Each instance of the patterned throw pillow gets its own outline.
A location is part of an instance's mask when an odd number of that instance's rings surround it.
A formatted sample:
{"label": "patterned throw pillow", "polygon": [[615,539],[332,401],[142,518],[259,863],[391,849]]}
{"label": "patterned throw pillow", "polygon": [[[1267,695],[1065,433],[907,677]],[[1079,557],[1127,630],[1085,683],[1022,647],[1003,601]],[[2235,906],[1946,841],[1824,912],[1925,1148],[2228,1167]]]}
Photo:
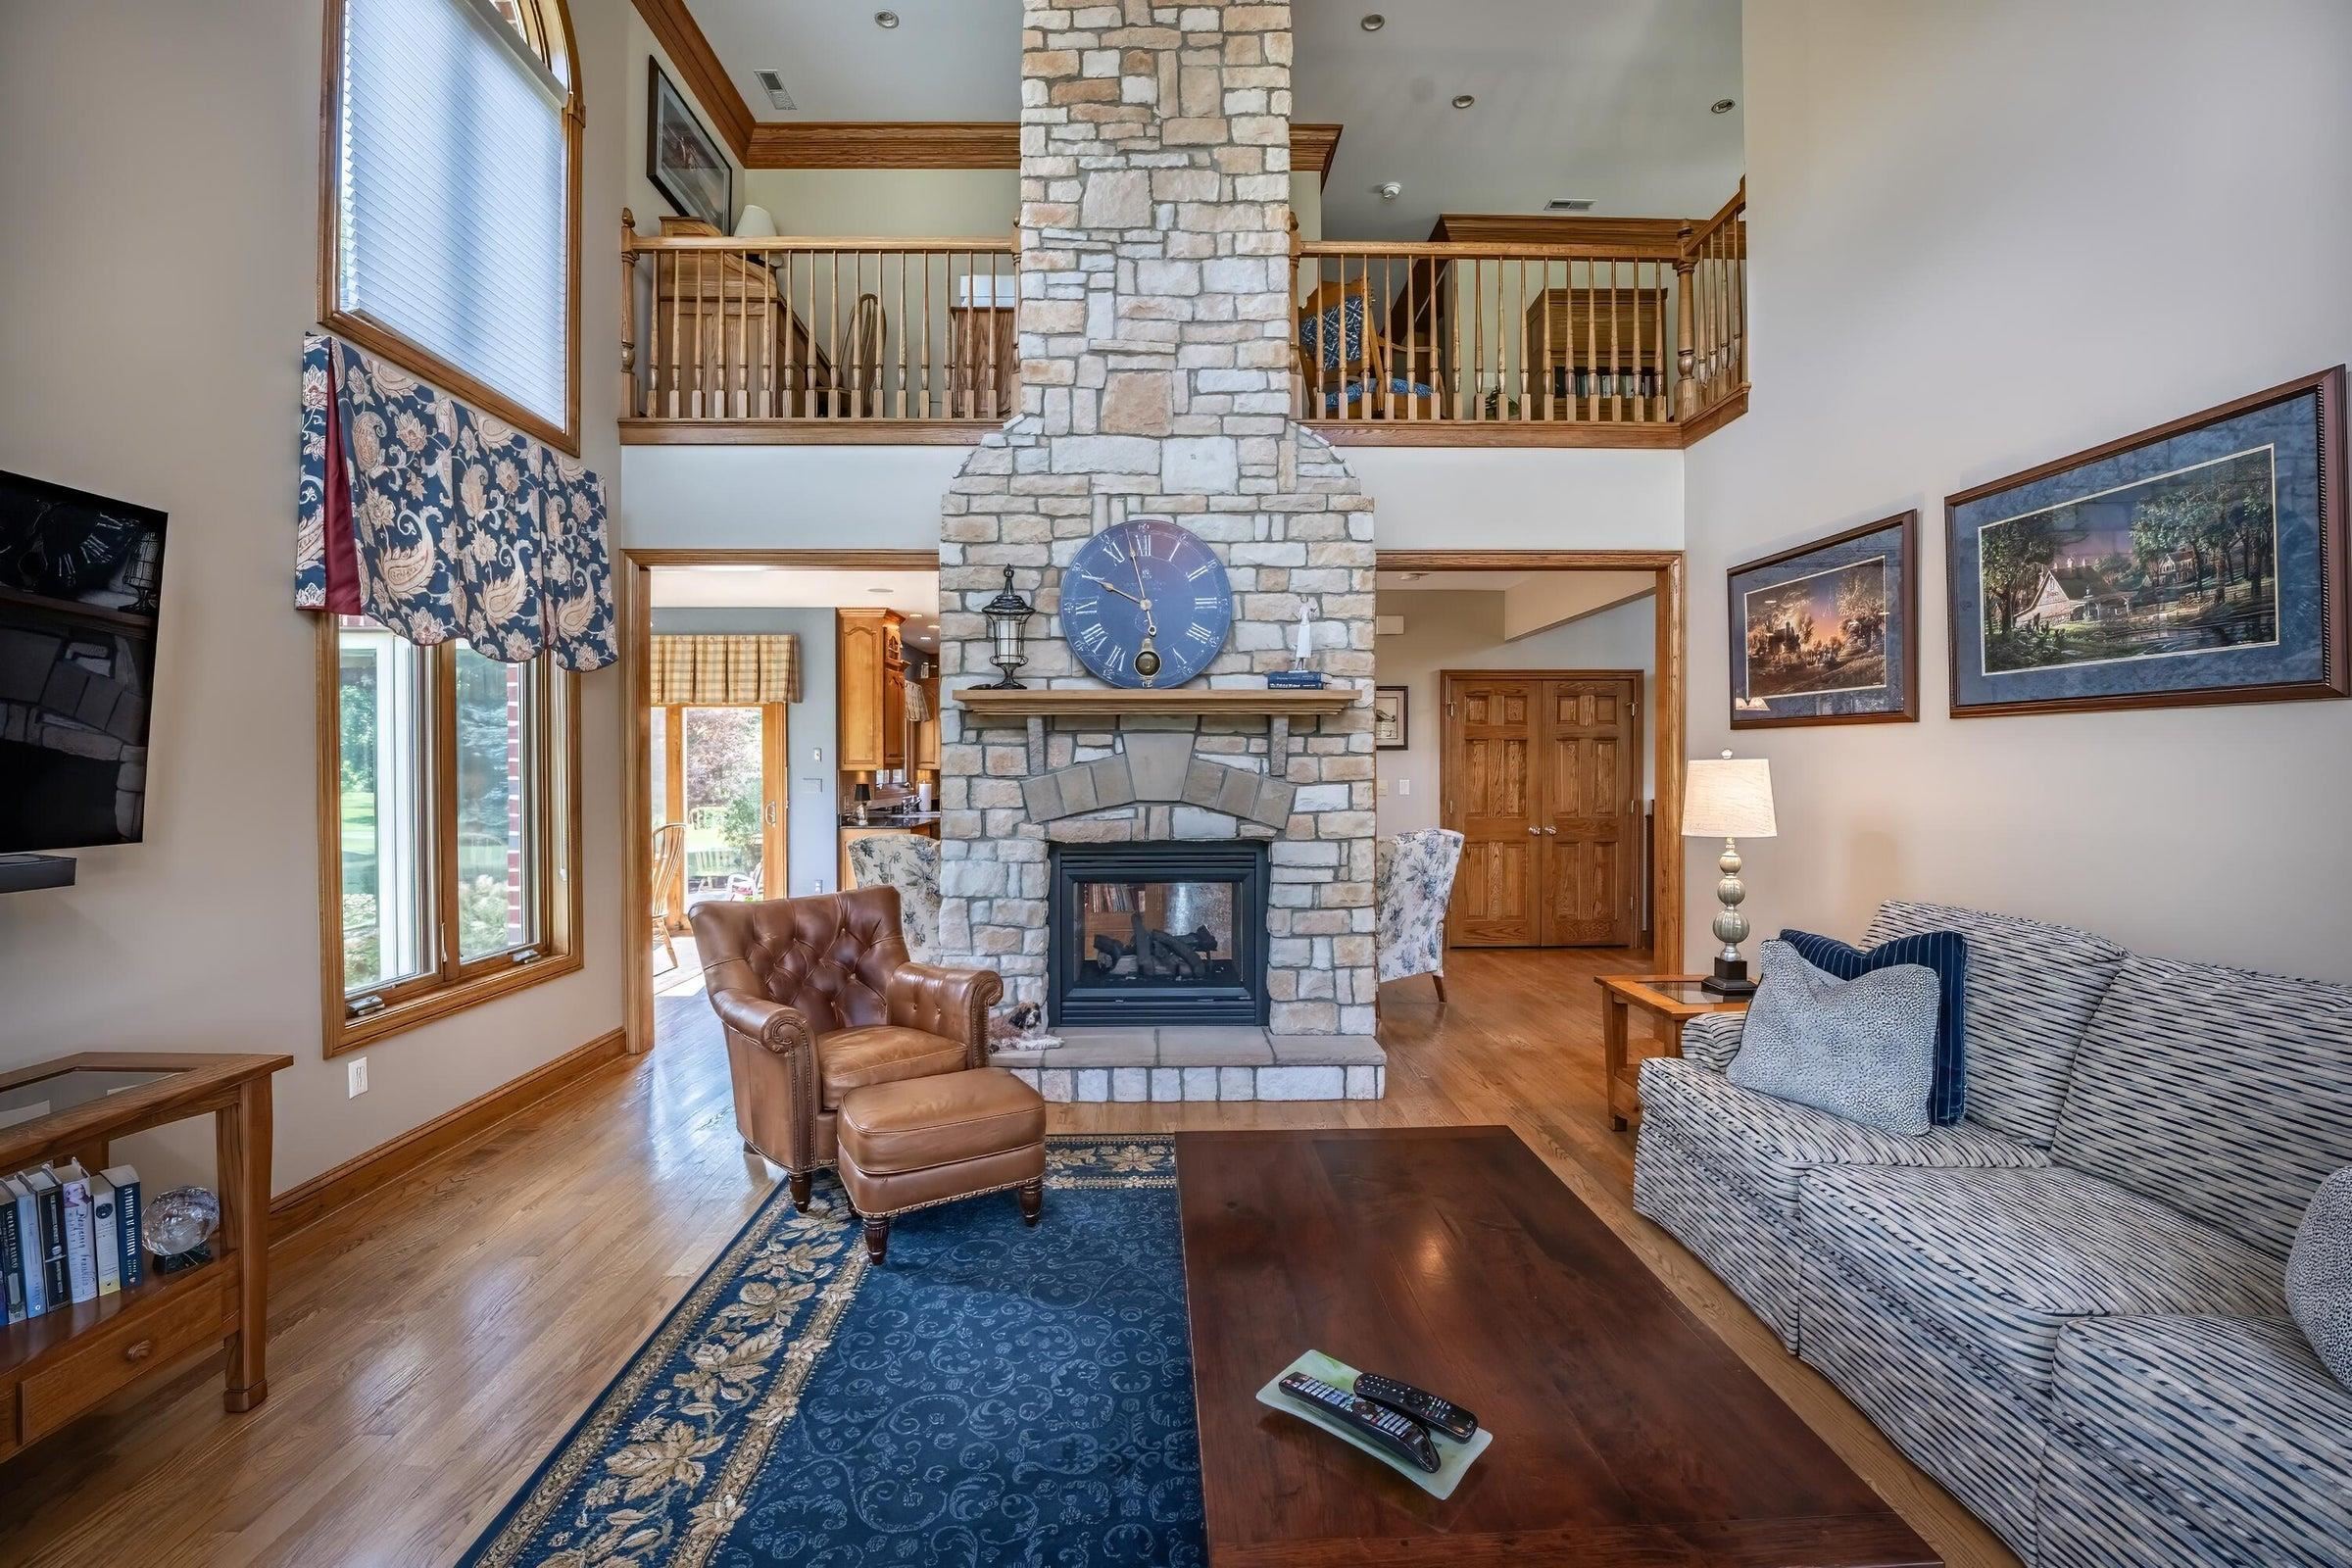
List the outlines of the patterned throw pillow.
{"label": "patterned throw pillow", "polygon": [[1807,963],[1838,978],[1850,981],[1868,972],[1897,964],[1922,964],[1936,973],[1939,989],[1934,1084],[1929,1102],[1930,1119],[1936,1126],[1953,1125],[1963,1120],[1966,1109],[1965,1047],[1968,948],[1965,937],[1957,931],[1931,932],[1897,938],[1871,949],[1859,949],[1833,938],[1785,928],[1780,939],[1791,945]]}
{"label": "patterned throw pillow", "polygon": [[2291,1315],[2323,1361],[2340,1384],[2352,1390],[2352,1167],[2346,1167],[2324,1181],[2307,1210],[2292,1247],[2285,1274],[2285,1289]]}
{"label": "patterned throw pillow", "polygon": [[1845,982],[1807,963],[1789,943],[1770,940],[1762,945],[1762,978],[1744,1019],[1740,1047],[1726,1075],[1739,1087],[1848,1118],[1889,1133],[1922,1136],[1932,1128],[1928,1107],[1935,1063],[1938,980],[1934,970],[1914,963],[1885,967]]}

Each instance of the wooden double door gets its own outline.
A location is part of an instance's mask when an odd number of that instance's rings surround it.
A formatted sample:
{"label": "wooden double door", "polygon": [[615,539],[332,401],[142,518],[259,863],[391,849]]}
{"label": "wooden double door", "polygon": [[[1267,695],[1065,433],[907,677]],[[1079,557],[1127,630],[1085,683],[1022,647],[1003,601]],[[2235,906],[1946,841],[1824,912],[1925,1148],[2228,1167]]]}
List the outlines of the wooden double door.
{"label": "wooden double door", "polygon": [[1446,671],[1441,673],[1443,822],[1466,838],[1448,914],[1448,942],[1456,947],[1632,946],[1640,932],[1639,906],[1645,863],[1640,710],[1642,671]]}

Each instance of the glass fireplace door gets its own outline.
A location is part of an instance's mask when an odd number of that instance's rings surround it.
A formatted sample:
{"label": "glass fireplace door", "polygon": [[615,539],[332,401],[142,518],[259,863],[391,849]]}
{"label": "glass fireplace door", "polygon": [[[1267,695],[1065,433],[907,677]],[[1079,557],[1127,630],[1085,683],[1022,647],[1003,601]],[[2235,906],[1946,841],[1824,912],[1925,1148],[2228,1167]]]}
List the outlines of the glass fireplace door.
{"label": "glass fireplace door", "polygon": [[1055,1025],[1264,1024],[1266,1020],[1264,847],[1249,842],[1055,846],[1050,917],[1051,1015]]}

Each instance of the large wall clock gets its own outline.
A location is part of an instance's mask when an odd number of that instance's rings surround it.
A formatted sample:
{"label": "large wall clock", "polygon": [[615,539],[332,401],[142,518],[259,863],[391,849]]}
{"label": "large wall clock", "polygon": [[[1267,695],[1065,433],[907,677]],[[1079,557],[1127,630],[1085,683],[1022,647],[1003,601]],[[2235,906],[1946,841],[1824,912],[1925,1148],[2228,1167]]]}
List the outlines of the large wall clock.
{"label": "large wall clock", "polygon": [[1059,613],[1062,632],[1083,666],[1104,682],[1129,689],[1177,686],[1198,676],[1224,646],[1233,621],[1233,596],[1224,566],[1210,547],[1191,531],[1165,517],[1137,517],[1104,529],[1088,540],[1063,574]]}

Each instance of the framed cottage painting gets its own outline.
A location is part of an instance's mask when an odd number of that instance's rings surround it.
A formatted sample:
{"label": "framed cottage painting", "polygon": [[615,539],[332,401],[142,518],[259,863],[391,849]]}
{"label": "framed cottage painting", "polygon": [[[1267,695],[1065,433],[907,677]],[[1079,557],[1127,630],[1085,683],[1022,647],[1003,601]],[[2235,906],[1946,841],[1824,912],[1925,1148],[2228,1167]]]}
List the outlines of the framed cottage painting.
{"label": "framed cottage painting", "polygon": [[662,70],[659,62],[649,57],[647,177],[683,217],[703,220],[721,235],[730,232],[732,220],[732,169],[717,143],[695,117],[687,101]]}
{"label": "framed cottage painting", "polygon": [[2344,449],[2340,424],[2344,371],[2340,367],[1947,498],[1952,710],[1956,716],[2346,696]]}
{"label": "framed cottage painting", "polygon": [[1376,750],[1401,750],[1409,747],[1409,689],[1404,686],[1375,686],[1373,707],[1373,729]]}
{"label": "framed cottage painting", "polygon": [[1907,512],[1732,568],[1728,575],[1731,724],[1734,729],[1916,720],[1917,716],[1917,512]]}

